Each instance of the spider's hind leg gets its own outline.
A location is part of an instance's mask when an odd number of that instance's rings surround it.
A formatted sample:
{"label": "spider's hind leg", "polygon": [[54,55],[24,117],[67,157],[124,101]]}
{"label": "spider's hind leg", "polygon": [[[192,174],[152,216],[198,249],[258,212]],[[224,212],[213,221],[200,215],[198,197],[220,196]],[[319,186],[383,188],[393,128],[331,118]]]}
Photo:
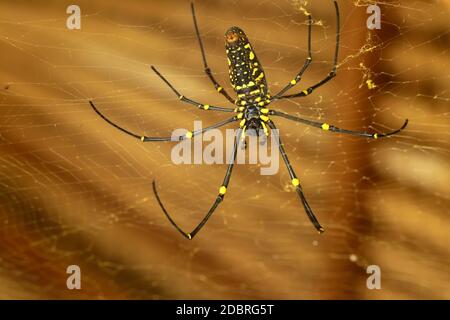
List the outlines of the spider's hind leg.
{"label": "spider's hind leg", "polygon": [[218,92],[224,96],[227,100],[233,104],[234,104],[234,101],[226,91],[217,81],[214,77],[210,68],[207,63],[206,56],[202,40],[200,34],[197,21],[195,11],[194,4],[195,3],[191,2],[191,8],[194,24],[197,39],[198,39],[199,44],[202,56],[202,60],[204,65],[204,71],[214,86],[217,92]]}
{"label": "spider's hind leg", "polygon": [[278,100],[282,99],[300,97],[304,97],[309,95],[315,90],[323,85],[335,77],[337,72],[338,60],[339,49],[340,39],[340,17],[338,3],[334,1],[335,10],[336,14],[336,34],[335,49],[332,69],[326,77],[322,80],[306,89],[294,94],[284,95],[283,94],[298,83],[303,73],[306,69],[311,61],[311,53],[308,58],[308,59],[303,68],[297,76],[284,88],[271,99],[274,100]]}

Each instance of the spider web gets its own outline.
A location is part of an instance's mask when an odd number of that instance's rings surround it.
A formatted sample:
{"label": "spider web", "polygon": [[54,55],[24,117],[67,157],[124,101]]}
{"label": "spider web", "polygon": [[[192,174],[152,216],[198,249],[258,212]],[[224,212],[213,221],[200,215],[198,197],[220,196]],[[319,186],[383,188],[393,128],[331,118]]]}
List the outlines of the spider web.
{"label": "spider web", "polygon": [[[260,176],[258,165],[236,165],[225,200],[194,241],[187,241],[170,226],[152,193],[151,182],[156,179],[161,198],[172,216],[186,231],[194,228],[214,201],[227,165],[174,165],[170,158],[172,143],[140,143],[110,126],[94,113],[87,102],[91,98],[108,118],[136,133],[154,136],[170,134],[174,128],[192,128],[194,120],[202,120],[204,127],[224,119],[227,114],[201,111],[180,102],[150,69],[152,63],[187,97],[212,105],[231,106],[216,92],[202,70],[200,51],[195,36],[188,1],[139,2],[80,1],[82,30],[67,30],[65,5],[20,1],[0,3],[0,50],[2,57],[0,87],[0,196],[0,296],[4,298],[290,298],[449,298],[448,266],[449,144],[449,103],[448,1],[400,1],[378,2],[382,13],[382,30],[368,30],[366,8],[372,1],[339,1],[341,12],[341,39],[338,76],[309,97],[272,103],[271,108],[349,129],[383,133],[398,128],[407,117],[410,125],[397,136],[375,141],[329,133],[279,119],[274,119],[309,202],[326,232],[318,236],[302,209],[281,159],[278,175]],[[313,62],[294,92],[321,81],[332,68],[336,19],[332,1],[221,1],[196,1],[196,9],[209,64],[220,83],[230,92],[222,35],[229,26],[237,25],[245,30],[265,70],[272,93],[282,88],[300,69],[306,57],[307,11],[313,15]],[[66,266],[79,264],[82,274],[82,290],[66,289]],[[382,290],[366,289],[367,265],[379,265],[382,271]]]}

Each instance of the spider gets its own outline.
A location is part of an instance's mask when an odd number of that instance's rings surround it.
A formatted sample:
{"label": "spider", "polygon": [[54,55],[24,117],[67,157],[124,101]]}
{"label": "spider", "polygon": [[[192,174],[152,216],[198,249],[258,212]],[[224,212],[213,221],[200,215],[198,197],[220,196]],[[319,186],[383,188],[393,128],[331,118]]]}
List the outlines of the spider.
{"label": "spider", "polygon": [[336,76],[340,35],[340,19],[338,3],[334,1],[336,17],[336,39],[333,66],[331,71],[324,79],[304,90],[291,94],[284,94],[290,89],[297,85],[312,61],[311,44],[311,35],[312,19],[311,15],[307,13],[308,25],[308,56],[300,70],[295,76],[284,88],[274,95],[270,95],[267,84],[266,75],[244,31],[237,27],[230,27],[225,34],[225,45],[229,70],[229,77],[231,85],[238,97],[234,101],[227,92],[215,79],[212,72],[207,63],[204,47],[200,35],[193,2],[191,2],[191,9],[196,36],[199,43],[205,72],[217,91],[236,107],[229,108],[200,103],[186,97],[174,88],[170,82],[153,66],[150,67],[156,74],[176,95],[183,102],[197,107],[202,110],[233,113],[233,117],[196,131],[189,131],[180,137],[156,137],[142,136],[129,131],[116,124],[104,116],[96,107],[92,101],[88,101],[96,113],[108,123],[125,133],[144,142],[157,141],[179,141],[192,138],[197,135],[212,129],[221,127],[233,122],[240,122],[234,141],[233,149],[223,182],[219,189],[216,199],[207,213],[198,225],[190,232],[183,231],[175,222],[165,208],[158,194],[155,180],[152,184],[154,193],[158,203],[171,224],[185,237],[190,240],[200,231],[223,200],[230,180],[239,145],[251,131],[259,135],[269,136],[269,130],[274,134],[277,145],[290,176],[291,182],[295,189],[308,217],[319,233],[325,232],[323,228],[318,221],[306,199],[299,180],[288,158],[273,121],[271,117],[280,117],[331,132],[347,134],[366,138],[377,139],[396,134],[407,126],[408,120],[407,118],[401,128],[387,133],[371,133],[342,129],[330,124],[305,119],[268,108],[268,105],[275,101],[290,98],[299,98],[307,96]]}

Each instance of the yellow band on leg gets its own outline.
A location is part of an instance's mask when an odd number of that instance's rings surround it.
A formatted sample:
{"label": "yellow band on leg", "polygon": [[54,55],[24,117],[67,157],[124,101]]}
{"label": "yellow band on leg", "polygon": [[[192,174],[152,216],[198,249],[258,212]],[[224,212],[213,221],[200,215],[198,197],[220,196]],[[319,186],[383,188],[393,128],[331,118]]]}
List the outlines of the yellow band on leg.
{"label": "yellow band on leg", "polygon": [[269,134],[266,124],[263,122],[261,122],[261,124],[263,128],[263,130],[266,136],[270,135]]}
{"label": "yellow band on leg", "polygon": [[224,195],[226,193],[227,189],[225,186],[221,186],[219,189],[219,193],[220,195]]}
{"label": "yellow band on leg", "polygon": [[265,122],[267,122],[269,119],[269,117],[264,115],[260,115],[260,119],[264,121]]}

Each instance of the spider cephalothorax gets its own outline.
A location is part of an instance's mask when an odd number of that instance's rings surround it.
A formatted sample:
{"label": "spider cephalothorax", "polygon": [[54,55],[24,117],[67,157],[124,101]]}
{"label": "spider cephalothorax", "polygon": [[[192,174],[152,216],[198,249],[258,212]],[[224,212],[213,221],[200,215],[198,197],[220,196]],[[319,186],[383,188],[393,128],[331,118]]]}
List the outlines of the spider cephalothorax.
{"label": "spider cephalothorax", "polygon": [[238,97],[234,101],[223,87],[216,81],[207,63],[203,45],[198,28],[193,2],[191,6],[193,19],[197,38],[199,42],[205,72],[213,84],[216,90],[230,102],[236,105],[235,108],[229,108],[209,105],[192,100],[179,93],[164,76],[163,76],[152,66],[153,71],[166,83],[182,102],[193,105],[202,110],[235,113],[233,117],[197,131],[189,131],[178,137],[151,137],[138,135],[121,127],[104,116],[95,106],[91,100],[90,103],[93,109],[108,123],[125,133],[144,142],[155,141],[177,141],[191,138],[206,131],[239,121],[238,133],[235,139],[232,155],[223,182],[219,189],[216,199],[200,223],[189,233],[182,230],[173,220],[163,205],[156,189],[156,184],[153,180],[153,190],[161,208],[172,225],[184,236],[188,239],[192,239],[206,223],[218,206],[224,199],[230,179],[240,141],[245,139],[246,134],[251,135],[263,132],[268,136],[270,128],[276,139],[280,153],[286,165],[293,186],[311,222],[320,233],[324,231],[307,202],[300,183],[288,158],[273,121],[269,116],[280,117],[331,132],[346,134],[374,139],[386,137],[397,133],[404,129],[408,122],[407,118],[401,128],[387,133],[369,133],[361,131],[342,129],[324,122],[320,122],[297,117],[283,112],[268,109],[267,106],[273,101],[289,98],[305,97],[332,79],[336,76],[340,31],[339,5],[334,1],[337,19],[336,26],[336,44],[332,70],[325,78],[308,88],[292,94],[284,94],[289,90],[297,85],[312,61],[311,46],[311,34],[312,18],[308,13],[308,56],[300,70],[291,81],[276,94],[271,96],[268,89],[264,71],[245,33],[239,27],[231,27],[225,34],[225,43],[229,69],[230,83]]}

